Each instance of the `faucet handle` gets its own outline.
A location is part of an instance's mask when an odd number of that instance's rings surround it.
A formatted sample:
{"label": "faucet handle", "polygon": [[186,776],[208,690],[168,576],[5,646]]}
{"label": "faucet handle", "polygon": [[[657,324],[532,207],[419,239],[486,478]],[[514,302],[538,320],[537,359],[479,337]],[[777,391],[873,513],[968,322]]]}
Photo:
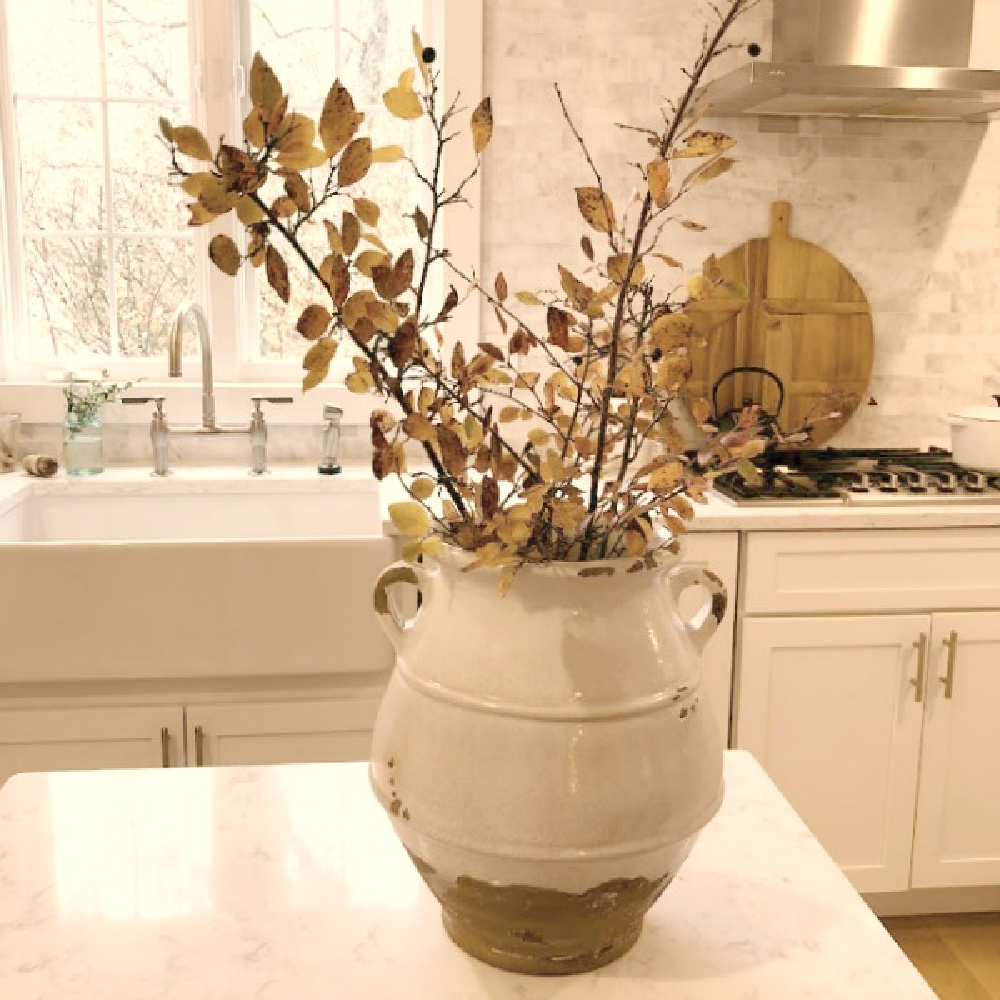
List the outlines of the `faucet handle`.
{"label": "faucet handle", "polygon": [[164,416],[163,406],[165,398],[165,395],[154,395],[152,396],[140,396],[120,397],[119,401],[124,404],[131,405],[140,405],[152,402],[156,408],[156,416],[160,417]]}
{"label": "faucet handle", "polygon": [[292,396],[255,396],[257,395],[251,397],[252,401],[256,403],[260,402],[277,403],[286,403],[290,404],[294,401]]}

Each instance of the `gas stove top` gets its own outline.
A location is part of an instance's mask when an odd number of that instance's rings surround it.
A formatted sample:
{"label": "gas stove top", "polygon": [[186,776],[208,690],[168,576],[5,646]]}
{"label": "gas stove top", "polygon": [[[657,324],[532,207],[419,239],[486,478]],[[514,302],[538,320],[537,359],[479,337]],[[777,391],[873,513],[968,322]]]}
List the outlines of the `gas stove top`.
{"label": "gas stove top", "polygon": [[981,471],[966,469],[954,464],[950,452],[940,449],[829,449],[807,450],[763,456],[754,462],[760,473],[760,482],[747,482],[736,472],[723,474],[713,481],[714,492],[736,505],[801,504],[845,504],[868,505],[983,503],[1000,504],[1000,471]]}

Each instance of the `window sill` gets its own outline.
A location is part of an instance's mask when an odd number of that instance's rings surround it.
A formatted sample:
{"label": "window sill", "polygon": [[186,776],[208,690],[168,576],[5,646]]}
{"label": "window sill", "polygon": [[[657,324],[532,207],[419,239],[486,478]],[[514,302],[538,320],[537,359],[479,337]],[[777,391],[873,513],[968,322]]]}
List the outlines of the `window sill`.
{"label": "window sill", "polygon": [[[323,404],[332,403],[344,409],[343,424],[367,424],[371,410],[382,403],[374,396],[361,396],[348,391],[340,380],[334,380],[304,393],[297,383],[215,383],[216,419],[220,425],[248,423],[252,410],[251,397],[255,395],[291,396],[292,404],[265,404],[267,419],[272,425],[318,425],[322,423]],[[57,384],[27,381],[0,381],[0,411],[20,413],[24,423],[61,423],[65,414],[65,402],[61,386]],[[167,421],[175,425],[201,423],[201,387],[199,382],[187,381],[142,380],[125,395],[163,395]],[[111,423],[146,423],[152,407],[127,408],[118,404],[107,404],[103,410],[105,421]]]}

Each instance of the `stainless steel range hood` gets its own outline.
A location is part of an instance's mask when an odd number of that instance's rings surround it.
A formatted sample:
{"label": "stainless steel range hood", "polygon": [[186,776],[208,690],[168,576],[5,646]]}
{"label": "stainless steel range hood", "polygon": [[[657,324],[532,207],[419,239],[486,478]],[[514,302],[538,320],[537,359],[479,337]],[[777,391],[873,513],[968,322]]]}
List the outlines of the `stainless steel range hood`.
{"label": "stainless steel range hood", "polygon": [[709,83],[698,94],[697,105],[710,105],[712,115],[815,116],[950,121],[985,121],[1000,111],[1000,70],[969,69],[974,0],[774,0],[772,62],[753,61]]}

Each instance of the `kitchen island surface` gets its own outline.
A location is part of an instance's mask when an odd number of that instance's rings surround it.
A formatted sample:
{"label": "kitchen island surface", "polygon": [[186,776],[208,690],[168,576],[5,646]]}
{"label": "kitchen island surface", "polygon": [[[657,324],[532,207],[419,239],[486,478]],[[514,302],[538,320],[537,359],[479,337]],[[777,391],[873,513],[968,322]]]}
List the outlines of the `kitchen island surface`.
{"label": "kitchen island surface", "polygon": [[314,998],[475,1000],[479,998],[667,998],[689,1000],[765,997],[769,1000],[934,1000],[932,992],[760,768],[746,752],[726,754],[727,799],[677,878],[649,913],[641,940],[626,957],[595,973],[557,979],[526,978],[487,967],[457,950],[443,931],[437,903],[423,885],[369,790],[365,763],[19,774],[0,789],[0,996],[5,1000],[281,1000]]}

